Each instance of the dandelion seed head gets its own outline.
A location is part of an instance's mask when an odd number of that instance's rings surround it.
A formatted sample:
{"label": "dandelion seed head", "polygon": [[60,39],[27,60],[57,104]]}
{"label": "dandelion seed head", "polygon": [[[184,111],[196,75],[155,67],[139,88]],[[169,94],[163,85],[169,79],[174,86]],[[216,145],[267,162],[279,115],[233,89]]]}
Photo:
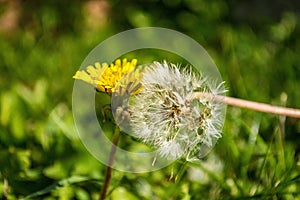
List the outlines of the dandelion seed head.
{"label": "dandelion seed head", "polygon": [[141,81],[142,89],[137,95],[133,96],[127,108],[131,114],[131,125],[134,136],[138,137],[141,141],[157,149],[159,154],[163,157],[171,159],[176,159],[182,157],[189,159],[197,156],[202,146],[212,147],[215,140],[221,137],[222,121],[222,103],[212,101],[211,97],[207,96],[200,98],[194,98],[194,92],[196,91],[212,93],[212,95],[224,93],[225,91],[222,86],[212,83],[207,79],[193,72],[191,68],[185,68],[180,71],[179,66],[165,62],[161,63],[155,62],[148,67],[143,74],[143,77]]}

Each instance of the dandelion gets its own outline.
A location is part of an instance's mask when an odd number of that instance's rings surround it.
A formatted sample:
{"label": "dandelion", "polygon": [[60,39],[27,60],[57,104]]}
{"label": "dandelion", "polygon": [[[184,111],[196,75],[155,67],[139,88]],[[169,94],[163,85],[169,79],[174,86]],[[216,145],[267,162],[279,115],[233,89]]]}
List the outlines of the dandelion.
{"label": "dandelion", "polygon": [[[121,78],[130,71],[135,69],[137,63],[137,59],[133,59],[132,61],[128,62],[127,59],[123,59],[122,62],[119,58],[118,61],[117,59],[113,65],[113,63],[109,65],[106,63],[102,63],[101,65],[98,61],[94,66],[90,65],[89,65],[86,70],[77,71],[73,78],[82,80],[94,86],[98,91],[108,93],[106,94],[112,95],[113,92],[115,92],[115,88]],[[126,87],[130,84],[128,83],[127,82]],[[133,88],[136,89],[138,88]]]}
{"label": "dandelion", "polygon": [[[163,157],[170,159],[176,159],[184,156],[188,160],[192,159],[198,156],[202,146],[212,147],[215,141],[221,137],[222,122],[223,116],[223,103],[212,100],[213,95],[224,94],[223,84],[216,85],[207,79],[193,73],[191,69],[187,68],[180,70],[179,67],[173,64],[155,62],[145,69],[141,82],[143,89],[136,95],[132,97],[129,103],[128,109],[131,115],[131,126],[133,134],[143,142],[157,149],[159,154]],[[200,92],[213,94],[195,98],[194,92]]]}
{"label": "dandelion", "polygon": [[[134,94],[139,92],[141,84],[139,82],[142,76],[142,68],[136,67],[137,61],[135,58],[131,62],[127,62],[127,58],[122,60],[118,59],[113,63],[109,66],[106,62],[101,64],[97,62],[94,66],[89,65],[86,70],[77,71],[73,78],[82,80],[94,86],[98,91],[106,93],[110,95],[116,104],[116,108],[112,109],[110,104],[109,106],[116,115],[116,122],[122,122],[128,118],[128,112],[121,107],[123,102],[123,98],[129,95]],[[113,143],[109,156],[108,164],[105,176],[100,195],[100,199],[105,199],[108,189],[111,178],[112,168],[114,162],[115,154],[116,154],[120,131],[120,127],[116,124],[113,139],[112,141]],[[105,111],[103,107],[103,115],[105,115]]]}

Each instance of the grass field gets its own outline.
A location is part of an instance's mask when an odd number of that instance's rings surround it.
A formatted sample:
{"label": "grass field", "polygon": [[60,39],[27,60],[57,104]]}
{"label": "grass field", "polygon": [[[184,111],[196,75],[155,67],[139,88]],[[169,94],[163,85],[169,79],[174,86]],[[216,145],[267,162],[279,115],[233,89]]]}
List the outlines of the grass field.
{"label": "grass field", "polygon": [[[97,199],[103,182],[106,166],[101,163],[88,152],[80,140],[72,117],[72,102],[73,76],[87,55],[94,47],[107,38],[122,31],[133,28],[151,26],[170,28],[181,32],[193,38],[207,50],[218,67],[230,96],[288,107],[300,108],[300,19],[298,2],[294,1],[277,2],[215,1],[176,0],[152,1],[95,1],[73,1],[69,4],[57,0],[45,3],[41,2],[12,0],[0,2],[0,148],[0,199],[20,199],[26,196],[30,199]],[[210,154],[198,162],[188,163],[178,161],[169,166],[157,171],[146,173],[129,173],[114,171],[109,189],[109,199],[258,199],[289,200],[300,199],[300,123],[299,119],[262,113],[228,106],[222,136]],[[185,62],[170,54],[157,51],[142,50],[130,53],[142,62],[166,59],[176,62]],[[120,144],[133,149],[136,142],[126,135],[121,135]],[[169,180],[172,170],[178,177],[178,181]],[[112,132],[108,124],[107,135],[112,137]]]}

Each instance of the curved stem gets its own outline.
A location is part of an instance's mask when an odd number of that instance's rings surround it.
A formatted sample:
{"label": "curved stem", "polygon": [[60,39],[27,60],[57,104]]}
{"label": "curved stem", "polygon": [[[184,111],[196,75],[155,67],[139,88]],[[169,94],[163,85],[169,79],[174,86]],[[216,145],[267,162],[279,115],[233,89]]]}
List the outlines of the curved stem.
{"label": "curved stem", "polygon": [[118,125],[115,125],[115,129],[113,139],[113,144],[110,153],[109,158],[108,165],[106,169],[106,171],[104,183],[102,187],[99,200],[104,200],[106,197],[109,186],[110,180],[111,180],[111,176],[113,168],[112,169],[114,161],[117,148],[117,146],[119,138],[120,133],[120,129]]}
{"label": "curved stem", "polygon": [[213,95],[208,93],[196,92],[194,94],[196,99],[204,96],[207,97],[211,96],[213,100],[225,103],[228,105],[245,108],[262,112],[280,115],[296,118],[300,118],[300,109],[281,107],[268,104],[255,102],[236,98],[218,95]]}

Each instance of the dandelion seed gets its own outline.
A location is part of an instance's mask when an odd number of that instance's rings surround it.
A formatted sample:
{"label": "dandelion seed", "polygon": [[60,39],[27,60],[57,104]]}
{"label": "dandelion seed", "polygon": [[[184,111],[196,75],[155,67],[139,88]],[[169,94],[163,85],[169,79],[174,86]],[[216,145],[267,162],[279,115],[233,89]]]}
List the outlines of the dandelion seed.
{"label": "dandelion seed", "polygon": [[143,142],[157,149],[159,154],[163,157],[170,159],[176,159],[184,156],[188,160],[197,157],[203,145],[210,147],[214,146],[214,141],[221,137],[222,121],[222,113],[223,103],[213,101],[211,96],[204,96],[200,98],[194,98],[194,91],[210,93],[213,95],[222,94],[226,91],[223,88],[223,83],[219,85],[213,84],[209,80],[195,74],[188,67],[181,71],[179,67],[173,64],[155,62],[145,69],[141,83],[143,88],[137,95],[133,96],[127,108],[131,114],[131,127],[134,135]]}

